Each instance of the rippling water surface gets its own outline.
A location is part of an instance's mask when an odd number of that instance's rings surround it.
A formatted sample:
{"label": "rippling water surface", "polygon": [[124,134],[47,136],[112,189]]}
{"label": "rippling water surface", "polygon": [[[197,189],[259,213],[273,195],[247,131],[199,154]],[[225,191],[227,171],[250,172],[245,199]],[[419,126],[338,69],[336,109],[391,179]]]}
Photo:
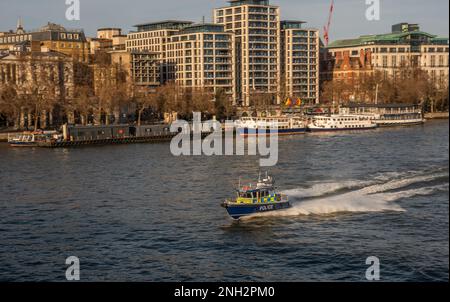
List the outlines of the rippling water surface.
{"label": "rippling water surface", "polygon": [[375,256],[381,260],[381,279],[387,281],[449,281],[449,121],[433,121],[424,126],[383,129],[368,132],[323,134],[280,138],[279,164],[270,170],[276,179],[278,187],[291,196],[294,206],[289,210],[265,214],[238,222],[231,221],[219,203],[232,195],[239,176],[256,177],[259,167],[257,157],[172,157],[168,144],[151,144],[47,150],[43,149],[13,149],[0,143],[0,281],[65,281],[65,259],[72,255],[81,258],[81,280],[89,281],[365,281],[366,257]]}

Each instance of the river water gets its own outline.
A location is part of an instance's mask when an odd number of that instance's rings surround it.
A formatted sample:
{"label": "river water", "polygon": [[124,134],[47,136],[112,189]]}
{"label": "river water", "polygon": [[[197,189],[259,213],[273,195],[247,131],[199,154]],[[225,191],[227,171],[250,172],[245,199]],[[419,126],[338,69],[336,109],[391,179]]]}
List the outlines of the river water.
{"label": "river water", "polygon": [[381,281],[449,281],[449,121],[430,121],[425,126],[380,129],[372,131],[306,135],[280,138],[279,164],[270,170],[280,189],[289,195],[294,205],[292,209],[233,222],[219,205],[225,198],[232,197],[239,176],[256,177],[259,170],[259,158],[250,156],[232,157],[173,157],[167,144],[150,144],[62,149],[15,149],[0,143],[0,281],[65,281],[66,257],[75,256],[80,259],[81,281],[364,281],[367,268],[366,259],[371,256],[379,257]]}

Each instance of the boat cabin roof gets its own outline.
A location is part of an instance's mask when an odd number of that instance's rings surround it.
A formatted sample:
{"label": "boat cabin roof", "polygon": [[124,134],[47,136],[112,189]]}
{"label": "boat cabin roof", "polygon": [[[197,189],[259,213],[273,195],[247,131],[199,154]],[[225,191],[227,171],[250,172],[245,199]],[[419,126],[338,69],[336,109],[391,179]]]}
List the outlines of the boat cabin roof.
{"label": "boat cabin roof", "polygon": [[261,192],[272,191],[276,189],[272,186],[273,187],[263,187],[259,188],[251,187],[243,187],[238,190],[239,193],[256,193]]}

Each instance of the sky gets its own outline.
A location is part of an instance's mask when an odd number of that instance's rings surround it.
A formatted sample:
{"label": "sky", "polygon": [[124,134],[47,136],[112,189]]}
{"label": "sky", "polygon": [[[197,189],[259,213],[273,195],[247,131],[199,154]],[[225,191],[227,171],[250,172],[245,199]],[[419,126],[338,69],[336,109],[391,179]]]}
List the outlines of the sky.
{"label": "sky", "polygon": [[[213,8],[227,6],[227,0],[80,0],[81,10],[80,21],[68,21],[65,17],[67,7],[66,0],[0,0],[0,31],[7,31],[16,27],[17,19],[21,17],[26,30],[38,28],[49,22],[61,24],[68,28],[83,28],[88,36],[95,36],[96,28],[107,27],[121,27],[126,34],[133,29],[134,24],[159,21],[169,19],[176,19],[201,22],[204,16],[207,22],[211,21]],[[423,31],[444,37],[449,37],[449,0],[380,0],[380,21],[370,21],[366,19],[366,0],[335,0],[335,8],[330,31],[330,40],[352,38],[367,34],[377,34],[390,32],[391,25],[402,22],[419,23]],[[280,6],[282,19],[306,21],[308,27],[316,28],[322,30],[327,22],[331,0],[271,0],[271,4]]]}

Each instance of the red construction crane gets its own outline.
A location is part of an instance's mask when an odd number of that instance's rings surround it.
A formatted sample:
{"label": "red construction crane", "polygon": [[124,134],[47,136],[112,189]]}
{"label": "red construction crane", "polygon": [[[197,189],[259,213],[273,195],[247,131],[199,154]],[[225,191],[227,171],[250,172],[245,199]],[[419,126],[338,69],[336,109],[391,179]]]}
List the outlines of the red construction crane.
{"label": "red construction crane", "polygon": [[328,23],[327,24],[324,28],[324,38],[325,46],[328,46],[329,42],[329,32],[331,24],[334,8],[334,0],[332,0],[328,19]]}

